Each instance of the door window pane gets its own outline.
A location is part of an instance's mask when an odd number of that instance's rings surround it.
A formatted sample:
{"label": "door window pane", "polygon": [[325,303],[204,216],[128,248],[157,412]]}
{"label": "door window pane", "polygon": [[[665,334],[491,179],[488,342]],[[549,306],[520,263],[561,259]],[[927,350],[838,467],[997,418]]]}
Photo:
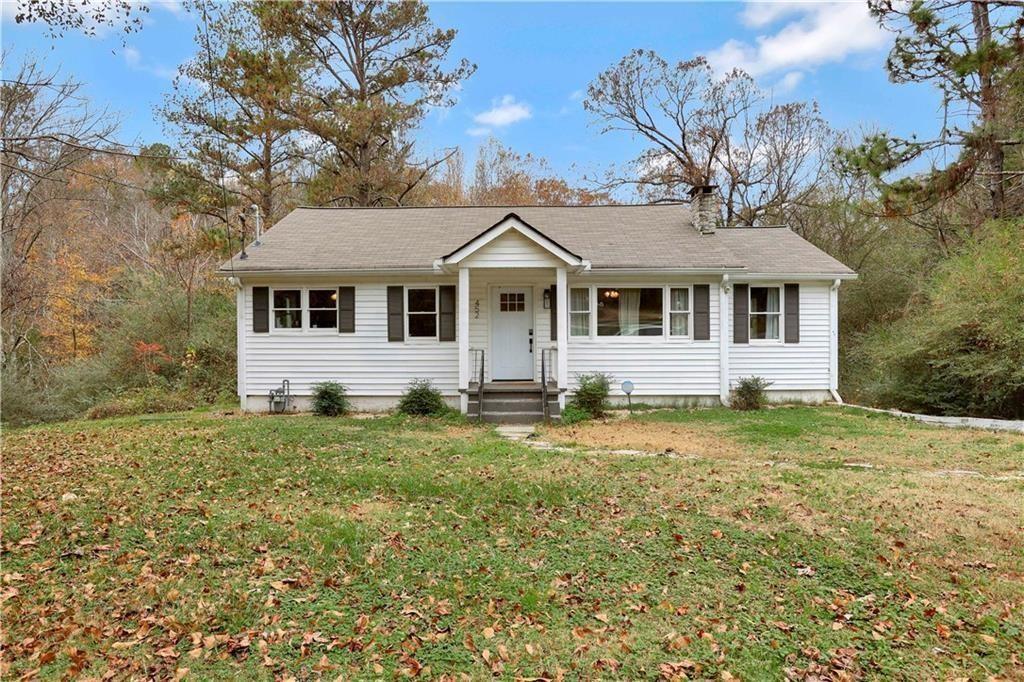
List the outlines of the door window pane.
{"label": "door window pane", "polygon": [[500,293],[499,298],[499,308],[501,312],[525,312],[525,293],[521,292],[513,292],[511,293]]}

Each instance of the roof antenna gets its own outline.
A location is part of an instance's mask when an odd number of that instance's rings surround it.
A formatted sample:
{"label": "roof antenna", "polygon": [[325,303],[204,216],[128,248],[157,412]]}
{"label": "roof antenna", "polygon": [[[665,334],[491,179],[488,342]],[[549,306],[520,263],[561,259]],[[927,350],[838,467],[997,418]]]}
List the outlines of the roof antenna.
{"label": "roof antenna", "polygon": [[248,256],[245,250],[245,226],[246,222],[244,214],[240,214],[241,230],[241,240],[242,248],[239,257],[240,260],[246,260]]}

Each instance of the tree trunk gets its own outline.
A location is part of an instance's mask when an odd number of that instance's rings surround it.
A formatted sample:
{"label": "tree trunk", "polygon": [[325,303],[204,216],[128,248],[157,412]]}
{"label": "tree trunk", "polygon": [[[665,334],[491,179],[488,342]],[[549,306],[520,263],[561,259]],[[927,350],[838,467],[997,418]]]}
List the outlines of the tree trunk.
{"label": "tree trunk", "polygon": [[984,53],[990,49],[992,36],[988,3],[983,0],[975,0],[971,4],[973,22],[975,33],[975,51],[981,57],[979,62],[980,106],[982,118],[982,132],[978,145],[981,156],[981,169],[985,174],[984,179],[989,195],[989,216],[994,219],[1003,216],[1005,200],[1003,184],[1004,174],[1004,151],[1000,142],[997,128],[998,106],[998,95],[994,83],[992,57]]}

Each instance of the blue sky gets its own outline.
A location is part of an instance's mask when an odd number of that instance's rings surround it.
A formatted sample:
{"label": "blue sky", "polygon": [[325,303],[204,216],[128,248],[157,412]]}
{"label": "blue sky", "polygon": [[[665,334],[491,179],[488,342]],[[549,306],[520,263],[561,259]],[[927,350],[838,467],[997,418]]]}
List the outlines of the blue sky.
{"label": "blue sky", "polygon": [[[925,86],[898,86],[888,83],[883,65],[892,37],[877,29],[862,3],[434,3],[430,12],[437,26],[459,30],[451,55],[477,63],[477,73],[462,86],[456,107],[430,113],[418,136],[424,150],[461,145],[471,163],[477,146],[491,134],[518,151],[546,157],[556,171],[575,178],[633,158],[641,147],[624,133],[602,134],[582,107],[581,99],[590,80],[635,47],[653,49],[670,61],[706,54],[717,68],[744,67],[779,101],[817,100],[825,117],[839,129],[884,128],[900,134],[935,131],[941,115],[936,94]],[[81,81],[97,109],[107,109],[122,121],[120,138],[130,144],[168,139],[153,109],[169,89],[176,67],[195,53],[195,20],[172,0],[152,2],[143,30],[128,37],[126,47],[117,33],[91,38],[72,33],[54,42],[37,26],[15,25],[11,0],[2,0],[2,44],[13,65],[28,52]]]}

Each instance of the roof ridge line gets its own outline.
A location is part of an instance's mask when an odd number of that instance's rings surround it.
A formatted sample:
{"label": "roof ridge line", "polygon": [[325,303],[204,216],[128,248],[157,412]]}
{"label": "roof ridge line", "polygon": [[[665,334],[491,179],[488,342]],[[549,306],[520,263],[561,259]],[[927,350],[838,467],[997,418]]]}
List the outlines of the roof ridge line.
{"label": "roof ridge line", "polygon": [[680,201],[676,202],[664,202],[637,204],[604,204],[570,205],[518,204],[483,205],[465,204],[437,206],[323,206],[299,205],[294,210],[302,209],[321,210],[387,210],[410,209],[503,209],[526,208],[575,209],[604,208],[633,208],[671,206],[690,206],[690,201]]}

